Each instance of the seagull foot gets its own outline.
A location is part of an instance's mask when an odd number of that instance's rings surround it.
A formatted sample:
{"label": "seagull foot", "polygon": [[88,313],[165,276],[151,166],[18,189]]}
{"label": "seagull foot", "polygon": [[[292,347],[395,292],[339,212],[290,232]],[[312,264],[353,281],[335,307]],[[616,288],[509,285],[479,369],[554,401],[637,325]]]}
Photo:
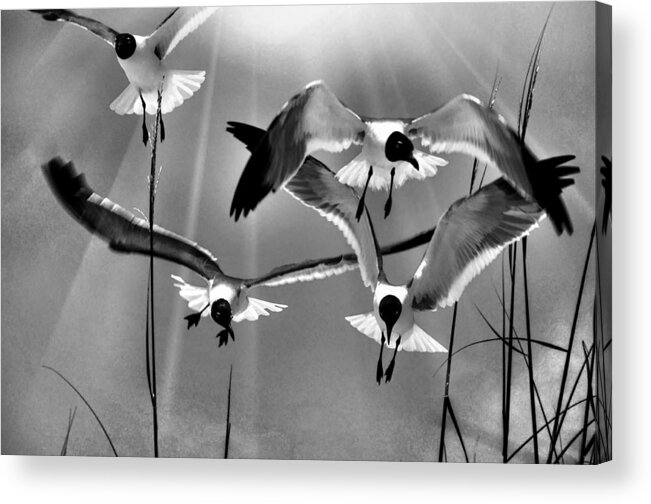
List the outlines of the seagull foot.
{"label": "seagull foot", "polygon": [[188,329],[189,329],[193,326],[198,326],[199,322],[201,318],[201,312],[197,312],[184,317],[184,320],[187,320],[188,324],[187,330]]}
{"label": "seagull foot", "polygon": [[223,345],[227,345],[228,343],[228,332],[226,329],[218,333],[216,337],[219,338],[219,342],[218,347],[220,347]]}
{"label": "seagull foot", "polygon": [[392,196],[390,195],[385,204],[384,209],[384,218],[386,219],[390,213],[391,212],[392,204]]}
{"label": "seagull foot", "polygon": [[393,358],[386,371],[385,376],[385,383],[387,383],[391,380],[392,376],[395,366],[395,361]]}
{"label": "seagull foot", "polygon": [[142,137],[143,143],[146,147],[147,146],[149,139],[149,135],[144,117],[143,116],[142,133]]}
{"label": "seagull foot", "polygon": [[376,380],[379,386],[380,384],[381,386],[382,377],[384,376],[384,372],[381,360],[378,360],[377,368],[376,373]]}

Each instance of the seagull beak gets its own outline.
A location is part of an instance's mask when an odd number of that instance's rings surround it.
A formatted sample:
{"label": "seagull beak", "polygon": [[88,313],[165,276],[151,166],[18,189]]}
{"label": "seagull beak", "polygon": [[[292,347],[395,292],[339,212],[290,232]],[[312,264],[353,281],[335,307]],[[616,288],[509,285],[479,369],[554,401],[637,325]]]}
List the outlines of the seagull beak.
{"label": "seagull beak", "polygon": [[392,332],[394,325],[393,323],[386,323],[387,333],[387,346],[390,345],[391,337]]}
{"label": "seagull beak", "polygon": [[418,172],[419,170],[419,165],[417,160],[413,157],[411,157],[411,158],[407,160]]}

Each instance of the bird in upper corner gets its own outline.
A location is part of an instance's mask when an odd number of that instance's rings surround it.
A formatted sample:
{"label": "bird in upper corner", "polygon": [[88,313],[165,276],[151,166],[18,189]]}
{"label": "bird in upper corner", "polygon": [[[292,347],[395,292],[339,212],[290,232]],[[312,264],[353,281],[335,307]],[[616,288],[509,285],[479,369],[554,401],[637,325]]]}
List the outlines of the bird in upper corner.
{"label": "bird in upper corner", "polygon": [[[358,269],[358,262],[354,253],[281,266],[258,278],[246,279],[229,276],[222,271],[215,256],[211,252],[186,238],[154,224],[153,231],[153,255],[187,267],[202,276],[206,283],[202,286],[191,285],[177,275],[171,275],[180,294],[194,313],[187,316],[188,328],[198,324],[202,317],[209,316],[224,329],[218,334],[219,346],[227,343],[229,335],[234,340],[232,323],[247,320],[253,321],[272,312],[279,312],[288,306],[262,300],[249,296],[249,290],[256,287],[283,285],[325,278]],[[42,166],[42,170],[54,194],[63,206],[81,225],[107,242],[113,251],[149,255],[151,251],[149,223],[108,199],[94,192],[88,185],[83,174],[78,174],[72,162],[66,163],[58,156]],[[431,231],[388,246],[381,250],[386,253],[396,253],[424,243],[424,237],[432,235]]]}
{"label": "bird in upper corner", "polygon": [[[438,108],[419,117],[404,119],[375,119],[362,117],[344,105],[321,80],[309,84],[284,105],[249,158],[234,193],[230,213],[236,219],[252,211],[267,194],[284,186],[295,175],[306,156],[320,150],[339,153],[354,144],[362,146],[360,154],[336,173],[337,179],[350,186],[363,188],[356,214],[357,219],[361,218],[367,189],[390,189],[385,209],[385,217],[390,213],[392,188],[401,186],[410,178],[421,179],[435,175],[438,167],[448,163],[432,154],[458,152],[473,156],[497,168],[520,195],[538,204],[546,211],[559,235],[564,230],[571,234],[573,229],[568,213],[555,187],[547,185],[548,175],[539,173],[537,159],[500,115],[470,95],[460,95]],[[420,141],[428,153],[415,148],[413,141]]]}
{"label": "bird in upper corner", "polygon": [[[415,311],[431,311],[453,305],[459,298],[469,282],[494,260],[505,247],[529,234],[545,216],[545,212],[539,205],[524,198],[502,177],[468,196],[453,203],[440,219],[419,266],[411,280],[405,284],[397,285],[388,281],[368,210],[361,221],[356,221],[355,212],[359,199],[356,192],[337,181],[334,173],[315,164],[308,171],[304,166],[288,183],[284,188],[307,206],[313,208],[342,231],[358,256],[362,280],[373,292],[373,310],[368,313],[345,317],[352,326],[381,345],[376,374],[377,384],[392,379],[397,351],[445,352],[445,348],[416,324],[414,316]],[[574,156],[560,156],[538,162],[538,170],[546,175],[546,183],[560,191],[575,182],[569,176],[579,172],[576,166],[562,166]],[[385,346],[394,350],[390,364],[384,372],[381,352]]]}
{"label": "bird in upper corner", "polygon": [[[71,23],[89,31],[98,36],[114,48],[119,63],[130,84],[110,105],[110,109],[120,115],[131,114],[143,115],[142,131],[143,135],[143,143],[147,145],[149,138],[144,114],[155,115],[158,110],[158,93],[162,93],[160,114],[165,114],[170,112],[194,94],[205,80],[205,71],[169,70],[164,61],[180,41],[206,21],[218,8],[209,7],[175,8],[149,36],[142,36],[129,33],[121,33],[98,21],[78,14],[69,10],[32,10],[48,21],[59,21]],[[165,138],[164,124],[160,116],[161,132],[161,141]]]}

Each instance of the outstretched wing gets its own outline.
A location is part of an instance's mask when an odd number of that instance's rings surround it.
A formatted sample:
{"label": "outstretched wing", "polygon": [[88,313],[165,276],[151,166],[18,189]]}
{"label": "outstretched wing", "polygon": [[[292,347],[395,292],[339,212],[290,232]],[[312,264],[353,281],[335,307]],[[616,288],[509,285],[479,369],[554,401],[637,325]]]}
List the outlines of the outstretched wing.
{"label": "outstretched wing", "polygon": [[[134,253],[150,255],[150,237],[149,224],[145,219],[139,218],[118,205],[94,192],[87,184],[83,174],[78,174],[72,162],[65,163],[59,156],[42,165],[42,170],[53,192],[59,201],[74,218],[91,232],[108,242],[111,249],[118,252]],[[154,224],[153,235],[153,252],[155,256],[186,266],[207,279],[211,279],[223,275],[215,257],[206,249],[187,239]]]}
{"label": "outstretched wing", "polygon": [[242,213],[246,217],[270,191],[274,191],[283,186],[298,170],[308,155],[319,150],[338,152],[348,148],[352,143],[362,143],[365,127],[359,116],[343,105],[323,82],[316,81],[294,96],[283,106],[254,150],[245,167],[234,194],[230,212],[237,220]]}
{"label": "outstretched wing", "polygon": [[179,42],[189,34],[195,30],[211,16],[218,8],[216,7],[184,7],[174,9],[163,21],[159,26],[149,37],[150,43],[154,44],[156,53],[159,59],[163,59],[170,54]]}
{"label": "outstretched wing", "polygon": [[32,10],[32,12],[39,14],[47,21],[59,21],[71,23],[91,32],[104,40],[113,47],[115,44],[115,39],[118,34],[117,31],[98,21],[78,14],[71,10],[55,9],[49,10]]}
{"label": "outstretched wing", "polygon": [[550,171],[542,169],[532,152],[521,143],[517,135],[506,123],[504,119],[490,108],[481,104],[478,99],[469,95],[460,95],[436,110],[411,121],[407,128],[408,134],[413,138],[418,137],[431,152],[458,152],[470,155],[497,168],[519,193],[544,208],[559,236],[565,228],[570,235],[574,229],[559,192],[553,185],[554,180],[549,178]]}
{"label": "outstretched wing", "polygon": [[[362,279],[366,286],[374,290],[381,264],[381,255],[378,251],[373,229],[368,212],[365,212],[359,222],[355,217],[359,199],[355,190],[337,180],[334,173],[314,157],[308,156],[294,177],[285,185],[284,189],[302,203],[316,211],[340,229],[359,260]],[[259,279],[253,280],[253,285],[278,285],[295,281],[306,281],[342,273],[356,268],[357,264],[350,264],[340,256],[332,258],[326,262],[322,260],[302,263],[297,271],[297,265],[284,266]],[[254,150],[264,135],[264,130],[242,123],[230,122],[227,130],[246,145],[249,150]]]}
{"label": "outstretched wing", "polygon": [[456,201],[441,218],[433,237],[415,274],[410,287],[413,299],[412,306],[418,310],[430,310],[451,305],[459,299],[465,287],[478,274],[508,245],[528,234],[536,227],[545,214],[538,205],[525,199],[505,179],[501,178],[468,197]]}

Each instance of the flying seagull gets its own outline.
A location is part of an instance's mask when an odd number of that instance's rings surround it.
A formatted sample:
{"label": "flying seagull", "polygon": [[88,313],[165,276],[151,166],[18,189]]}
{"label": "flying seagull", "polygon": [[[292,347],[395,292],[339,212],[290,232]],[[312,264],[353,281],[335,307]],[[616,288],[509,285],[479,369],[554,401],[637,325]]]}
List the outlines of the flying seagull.
{"label": "flying seagull", "polygon": [[[391,208],[391,190],[411,178],[422,179],[434,175],[438,167],[448,163],[430,154],[458,152],[473,156],[497,168],[520,195],[544,208],[559,235],[565,229],[571,234],[573,228],[560,194],[548,185],[549,177],[538,169],[537,159],[499,115],[476,98],[465,94],[458,96],[439,108],[416,118],[400,119],[375,119],[362,117],[344,105],[321,80],[309,84],[285,104],[248,160],[235,191],[230,212],[237,219],[253,210],[266,195],[285,185],[296,173],[306,156],[320,150],[339,152],[355,144],[362,145],[361,153],[337,173],[338,180],[350,186],[364,188],[356,214],[358,220],[362,215],[366,190],[388,188],[390,192],[385,209],[385,218]],[[429,154],[415,148],[413,141],[420,141]]]}
{"label": "flying seagull", "polygon": [[[357,269],[359,264],[354,253],[281,266],[262,276],[254,279],[244,279],[226,275],[220,267],[216,258],[211,252],[186,238],[154,224],[153,241],[154,256],[185,266],[202,276],[206,282],[204,286],[192,286],[176,275],[172,276],[182,298],[186,300],[193,313],[185,317],[188,322],[188,328],[198,324],[201,318],[209,316],[225,329],[216,336],[220,339],[220,346],[227,343],[229,335],[234,338],[231,322],[253,321],[272,312],[282,311],[286,305],[265,301],[249,296],[249,290],[257,287],[282,285],[325,278]],[[42,166],[42,170],[55,196],[72,217],[92,233],[109,243],[109,247],[116,252],[131,253],[150,255],[150,236],[149,223],[108,199],[97,194],[88,185],[83,174],[78,174],[72,162],[66,163],[58,156]],[[385,247],[382,252],[387,254],[399,252],[426,242],[434,230],[429,230],[414,237]]]}
{"label": "flying seagull", "polygon": [[[358,256],[363,281],[373,292],[373,310],[368,313],[345,317],[352,326],[381,345],[376,374],[378,385],[383,377],[389,382],[393,373],[397,351],[445,352],[445,348],[416,324],[414,314],[418,311],[433,311],[455,304],[470,281],[484,269],[505,247],[529,234],[546,215],[539,205],[524,198],[502,177],[469,196],[453,203],[439,221],[421,262],[412,279],[406,284],[396,285],[389,282],[383,268],[382,258],[368,213],[358,222],[355,216],[358,199],[356,192],[337,181],[334,173],[315,164],[308,170],[303,167],[284,188],[306,205],[316,210],[339,228],[349,240]],[[568,176],[578,172],[578,167],[560,166],[574,157],[563,156],[540,161],[537,169],[547,174],[547,183],[560,191],[575,182]],[[390,364],[384,373],[382,361],[383,346],[395,349]]]}
{"label": "flying seagull", "polygon": [[[142,132],[144,145],[148,142],[148,134],[144,114],[156,115],[158,108],[158,93],[162,92],[161,111],[162,115],[170,112],[189,98],[199,89],[205,78],[205,71],[167,70],[164,60],[182,39],[197,28],[215,12],[218,8],[194,7],[192,8],[176,8],[166,17],[154,32],[147,36],[119,32],[98,21],[78,14],[69,10],[32,10],[48,21],[59,21],[71,23],[87,30],[101,38],[114,48],[118,61],[130,83],[127,87],[110,105],[110,109],[120,115],[129,114],[143,114]],[[164,140],[164,125],[161,118],[161,140]]]}

